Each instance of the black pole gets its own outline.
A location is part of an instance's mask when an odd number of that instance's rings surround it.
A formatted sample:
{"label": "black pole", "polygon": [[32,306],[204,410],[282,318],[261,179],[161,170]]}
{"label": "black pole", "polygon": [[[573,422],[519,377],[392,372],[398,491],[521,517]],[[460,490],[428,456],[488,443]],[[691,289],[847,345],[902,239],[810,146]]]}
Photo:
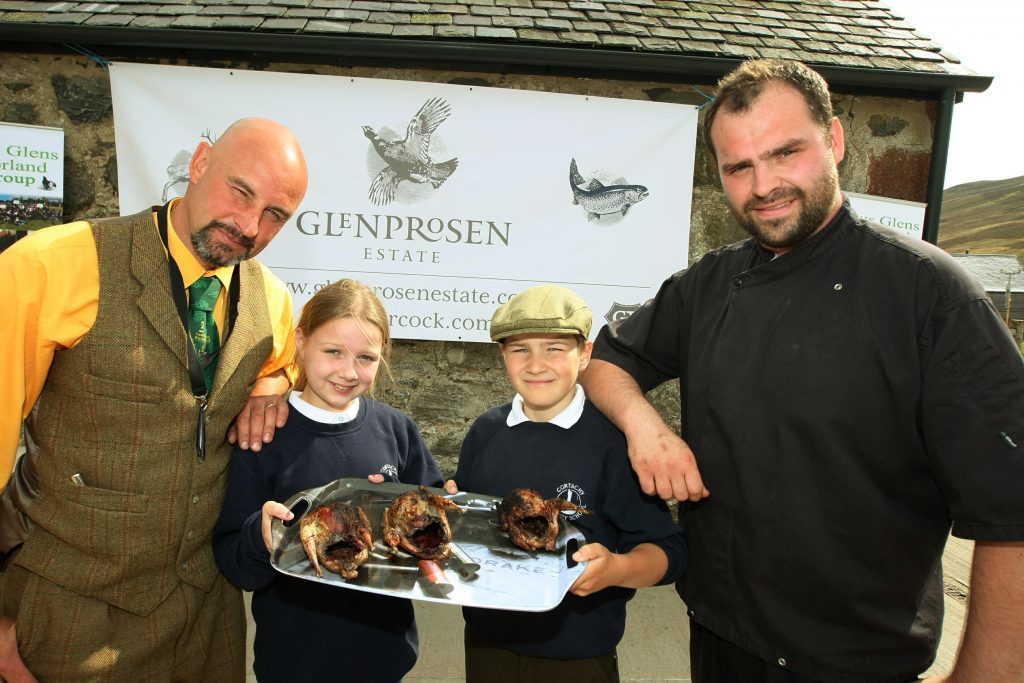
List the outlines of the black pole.
{"label": "black pole", "polygon": [[938,241],[944,182],[952,123],[953,109],[955,101],[955,92],[953,88],[948,87],[942,90],[938,103],[930,169],[926,201],[927,205],[925,213],[923,239],[936,245]]}

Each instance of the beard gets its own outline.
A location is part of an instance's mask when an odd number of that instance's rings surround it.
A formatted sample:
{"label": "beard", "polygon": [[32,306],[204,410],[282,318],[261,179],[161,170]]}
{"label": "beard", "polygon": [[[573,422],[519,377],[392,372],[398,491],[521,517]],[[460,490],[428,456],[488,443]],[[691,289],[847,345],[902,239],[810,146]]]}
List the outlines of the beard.
{"label": "beard", "polygon": [[[824,174],[807,190],[794,186],[779,189],[766,197],[749,199],[740,211],[731,201],[729,208],[737,223],[763,246],[770,249],[788,249],[805,240],[816,232],[824,223],[833,209],[838,191],[838,175],[834,166],[829,166]],[[757,208],[771,205],[785,200],[798,200],[800,209],[795,215],[778,219],[762,220],[757,218],[754,212]]]}
{"label": "beard", "polygon": [[[219,221],[212,221],[191,236],[191,242],[197,254],[208,263],[216,267],[235,265],[249,258],[254,245],[254,240],[242,234],[235,228]],[[214,232],[218,229],[227,233],[240,247],[216,240]]]}

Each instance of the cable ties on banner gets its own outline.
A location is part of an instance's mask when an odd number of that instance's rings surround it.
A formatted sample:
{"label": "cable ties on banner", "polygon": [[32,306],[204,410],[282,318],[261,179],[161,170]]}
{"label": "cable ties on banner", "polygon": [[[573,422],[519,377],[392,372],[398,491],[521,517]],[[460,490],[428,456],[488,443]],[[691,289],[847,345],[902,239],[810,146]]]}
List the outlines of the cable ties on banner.
{"label": "cable ties on banner", "polygon": [[706,99],[707,101],[697,106],[698,110],[702,110],[706,106],[714,101],[716,98],[705,93],[699,88],[695,86],[691,86],[691,88]]}
{"label": "cable ties on banner", "polygon": [[77,44],[72,44],[64,43],[65,46],[79,53],[88,57],[99,64],[103,69],[108,69],[110,62],[106,59]]}

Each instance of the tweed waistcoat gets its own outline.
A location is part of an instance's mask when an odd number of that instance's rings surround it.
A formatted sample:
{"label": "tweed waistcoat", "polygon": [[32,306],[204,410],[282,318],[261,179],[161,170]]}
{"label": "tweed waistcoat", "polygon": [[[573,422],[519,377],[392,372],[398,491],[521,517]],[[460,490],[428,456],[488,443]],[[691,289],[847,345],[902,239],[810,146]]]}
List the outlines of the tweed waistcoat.
{"label": "tweed waistcoat", "polygon": [[[207,410],[206,458],[200,462],[194,447],[199,406],[192,393],[187,363],[187,338],[171,296],[166,256],[154,227],[152,209],[133,216],[94,222],[92,228],[98,252],[100,291],[98,314],[94,326],[76,347],[57,352],[40,398],[26,422],[26,444],[38,477],[38,495],[26,509],[32,528],[14,562],[69,589],[145,616],[181,581],[205,590],[212,584],[217,572],[209,543],[222,504],[231,449],[225,439],[230,423],[248,398],[260,368],[272,351],[273,341],[261,270],[255,262],[242,262],[235,274],[242,277],[237,319],[221,351]],[[78,473],[85,485],[72,481]]]}

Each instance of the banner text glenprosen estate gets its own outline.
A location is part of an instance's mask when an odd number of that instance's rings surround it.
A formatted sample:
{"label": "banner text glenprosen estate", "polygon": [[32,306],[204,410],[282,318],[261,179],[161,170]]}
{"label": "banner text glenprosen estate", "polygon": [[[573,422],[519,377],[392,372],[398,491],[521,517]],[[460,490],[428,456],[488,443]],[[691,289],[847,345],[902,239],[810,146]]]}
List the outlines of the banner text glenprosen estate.
{"label": "banner text glenprosen estate", "polygon": [[[407,216],[337,212],[305,211],[296,216],[296,229],[306,236],[339,237],[407,242],[479,245],[484,246],[509,246],[511,222],[478,219]],[[411,263],[440,263],[442,253],[431,249],[364,247],[361,259],[371,261],[391,261]]]}

